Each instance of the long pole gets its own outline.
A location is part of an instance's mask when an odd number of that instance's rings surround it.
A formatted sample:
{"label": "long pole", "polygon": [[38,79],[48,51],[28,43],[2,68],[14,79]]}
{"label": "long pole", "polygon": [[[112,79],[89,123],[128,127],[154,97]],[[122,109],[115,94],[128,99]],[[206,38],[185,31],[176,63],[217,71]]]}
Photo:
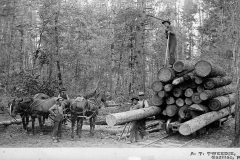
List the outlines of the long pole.
{"label": "long pole", "polygon": [[169,48],[169,37],[170,33],[168,31],[168,35],[167,44],[165,56],[164,64],[165,68],[167,65],[167,61]]}

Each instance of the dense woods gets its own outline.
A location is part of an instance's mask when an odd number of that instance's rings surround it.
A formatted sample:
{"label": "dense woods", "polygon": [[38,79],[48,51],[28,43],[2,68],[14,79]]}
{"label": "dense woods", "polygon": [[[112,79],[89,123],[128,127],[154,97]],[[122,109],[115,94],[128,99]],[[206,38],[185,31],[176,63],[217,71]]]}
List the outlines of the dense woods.
{"label": "dense woods", "polygon": [[[236,0],[112,0],[0,0],[0,7],[0,72],[1,94],[8,94],[12,96],[27,96],[42,92],[52,96],[57,94],[60,87],[65,87],[70,97],[85,93],[93,87],[100,77],[99,93],[104,94],[110,99],[121,102],[128,100],[130,95],[144,90],[150,99],[152,94],[152,83],[158,79],[158,71],[163,67],[167,41],[165,36],[164,27],[161,20],[170,19],[176,31],[177,41],[177,48],[176,52],[178,60],[186,60],[197,61],[201,59],[210,60],[217,65],[223,67],[225,72],[233,79],[233,83],[240,85],[239,79],[240,27],[240,2]],[[236,134],[239,141],[240,129],[237,125]],[[240,117],[236,113],[236,121],[240,121]],[[163,86],[169,90],[172,86]],[[239,111],[237,99],[236,111]]]}

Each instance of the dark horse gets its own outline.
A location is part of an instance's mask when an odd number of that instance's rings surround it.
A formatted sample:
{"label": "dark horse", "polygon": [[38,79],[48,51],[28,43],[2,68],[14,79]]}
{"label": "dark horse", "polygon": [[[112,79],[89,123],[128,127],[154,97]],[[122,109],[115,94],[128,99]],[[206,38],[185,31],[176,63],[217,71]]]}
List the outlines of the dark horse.
{"label": "dark horse", "polygon": [[52,97],[54,98],[46,99],[38,99],[28,98],[24,100],[20,101],[15,101],[15,103],[12,103],[12,110],[11,115],[14,119],[16,117],[17,113],[24,113],[27,115],[31,116],[32,124],[32,134],[34,134],[35,117],[36,118],[38,118],[41,134],[41,135],[43,134],[42,131],[43,126],[42,119],[43,117],[47,118],[49,114],[49,108],[53,106],[54,105],[57,98],[58,97]]}
{"label": "dark horse", "polygon": [[84,119],[89,119],[90,123],[90,135],[92,136],[94,135],[95,123],[97,119],[98,111],[100,107],[99,103],[94,99],[87,99],[83,97],[77,97],[79,98],[69,100],[67,104],[68,107],[69,105],[69,111],[71,115],[71,121],[72,125],[71,128],[72,132],[71,133],[71,137],[74,138],[74,133],[75,123],[77,120],[77,128],[76,133],[81,139],[81,137],[83,122]]}
{"label": "dark horse", "polygon": [[[23,127],[26,132],[28,131],[28,127],[27,127],[29,123],[29,116],[27,112],[24,111],[26,110],[22,110],[18,112],[20,114],[22,121]],[[22,99],[13,99],[13,101],[8,103],[9,108],[10,112],[10,115],[12,115],[14,106],[18,103],[24,100]]]}

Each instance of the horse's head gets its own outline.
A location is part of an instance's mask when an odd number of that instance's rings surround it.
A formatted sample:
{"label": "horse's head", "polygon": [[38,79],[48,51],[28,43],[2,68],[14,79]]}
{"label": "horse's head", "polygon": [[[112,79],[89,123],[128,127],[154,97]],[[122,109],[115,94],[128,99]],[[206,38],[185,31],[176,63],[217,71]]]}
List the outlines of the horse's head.
{"label": "horse's head", "polygon": [[21,98],[19,99],[13,99],[13,101],[9,103],[10,111],[10,115],[14,118],[15,118],[17,114],[23,112],[28,106],[29,108],[29,105],[34,101],[32,100],[34,99],[30,98],[24,100]]}

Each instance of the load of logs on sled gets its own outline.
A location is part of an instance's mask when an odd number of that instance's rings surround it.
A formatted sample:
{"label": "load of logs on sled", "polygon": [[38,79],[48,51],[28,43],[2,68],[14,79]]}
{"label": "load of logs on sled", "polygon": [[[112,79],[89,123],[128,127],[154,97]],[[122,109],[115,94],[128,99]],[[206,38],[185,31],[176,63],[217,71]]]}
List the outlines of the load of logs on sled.
{"label": "load of logs on sled", "polygon": [[172,68],[161,68],[158,73],[158,80],[152,83],[152,90],[156,93],[152,96],[151,101],[152,105],[157,106],[161,108],[162,112],[160,117],[165,118],[167,122],[165,127],[167,132],[170,132],[171,122],[175,122],[177,127],[177,131],[184,135],[189,135],[213,122],[218,120],[229,115],[234,112],[235,94],[236,87],[232,86],[232,78],[227,75],[222,68],[204,60],[201,60],[195,63],[194,62],[182,61],[176,61]]}
{"label": "load of logs on sled", "polygon": [[151,107],[119,113],[111,114],[106,116],[106,121],[108,125],[112,126],[129,122],[135,120],[137,120],[152,116],[158,117],[167,123],[163,126],[168,134],[173,131],[178,131],[183,135],[189,135],[203,128],[211,123],[227,117],[234,112],[235,94],[236,87],[232,86],[232,78],[227,75],[222,68],[204,60],[197,61],[199,62],[187,61],[176,61],[172,68],[165,67],[160,69],[158,73],[158,80],[152,83],[151,87],[154,92],[150,100]]}

